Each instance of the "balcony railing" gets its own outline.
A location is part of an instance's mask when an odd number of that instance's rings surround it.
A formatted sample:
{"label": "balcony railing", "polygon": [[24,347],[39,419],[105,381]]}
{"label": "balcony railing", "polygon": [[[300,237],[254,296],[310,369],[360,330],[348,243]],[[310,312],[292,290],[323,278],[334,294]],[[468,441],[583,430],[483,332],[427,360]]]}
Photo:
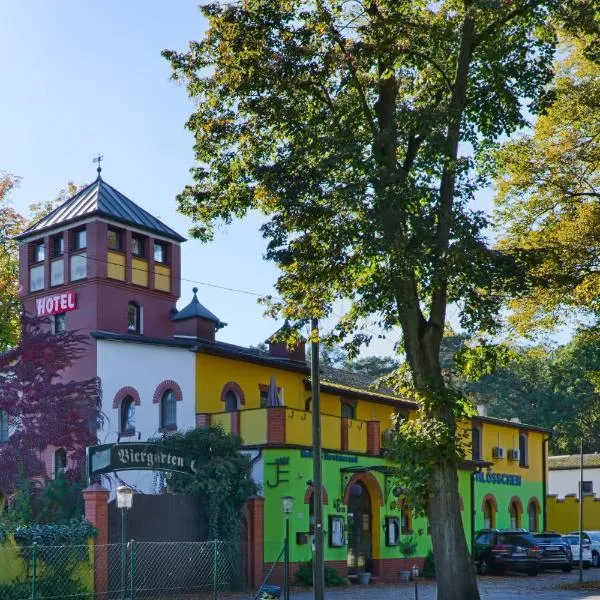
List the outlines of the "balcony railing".
{"label": "balcony railing", "polygon": [[[197,415],[198,425],[219,425],[227,432],[239,434],[245,446],[291,446],[310,447],[312,443],[312,413],[287,407],[270,407],[257,409],[246,409],[239,411]],[[366,454],[379,455],[381,442],[379,421],[365,421],[326,414],[321,414],[322,446],[325,450],[344,451]]]}

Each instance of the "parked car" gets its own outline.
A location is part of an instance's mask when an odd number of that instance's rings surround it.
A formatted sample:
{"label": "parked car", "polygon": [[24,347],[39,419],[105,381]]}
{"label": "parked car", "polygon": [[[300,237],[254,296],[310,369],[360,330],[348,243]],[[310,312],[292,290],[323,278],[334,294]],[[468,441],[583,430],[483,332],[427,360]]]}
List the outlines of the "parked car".
{"label": "parked car", "polygon": [[[578,566],[579,562],[579,552],[580,548],[579,541],[579,536],[577,535],[566,535],[562,537],[570,546],[573,558],[573,563]],[[582,545],[582,557],[583,567],[587,569],[592,565],[592,554],[590,544],[585,540]]]}
{"label": "parked car", "polygon": [[572,572],[572,566],[573,554],[570,546],[559,533],[553,532],[534,533],[533,535],[541,549],[541,563],[542,569],[559,569],[566,573]]}
{"label": "parked car", "polygon": [[509,529],[505,530],[493,529],[486,529],[475,532],[473,555],[479,574],[485,574],[492,572],[502,573],[507,570],[523,572],[533,576],[538,574],[541,569],[541,548],[531,533],[520,529]]}
{"label": "parked car", "polygon": [[[589,543],[592,556],[592,567],[600,567],[600,531],[584,530],[582,533],[584,542]],[[578,536],[580,532],[576,531],[572,531],[566,534],[570,536],[573,535]]]}

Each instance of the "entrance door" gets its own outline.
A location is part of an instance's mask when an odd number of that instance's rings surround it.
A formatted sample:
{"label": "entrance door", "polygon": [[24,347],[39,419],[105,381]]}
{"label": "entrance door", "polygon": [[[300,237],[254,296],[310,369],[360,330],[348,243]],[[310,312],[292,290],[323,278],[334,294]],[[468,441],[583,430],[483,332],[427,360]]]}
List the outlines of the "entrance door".
{"label": "entrance door", "polygon": [[349,573],[354,573],[370,569],[372,553],[371,510],[371,504],[369,494],[367,489],[361,481],[351,486],[348,507],[348,553],[347,562],[349,569]]}

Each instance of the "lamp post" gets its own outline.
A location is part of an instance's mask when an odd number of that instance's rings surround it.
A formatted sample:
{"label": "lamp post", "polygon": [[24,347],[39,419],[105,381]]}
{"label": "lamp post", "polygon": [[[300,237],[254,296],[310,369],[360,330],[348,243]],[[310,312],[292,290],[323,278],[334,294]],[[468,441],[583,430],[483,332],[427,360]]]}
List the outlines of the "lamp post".
{"label": "lamp post", "polygon": [[285,520],[285,529],[284,552],[284,600],[289,600],[289,544],[290,526],[289,522],[293,509],[294,498],[290,496],[286,496],[282,498],[283,513]]}
{"label": "lamp post", "polygon": [[415,600],[418,600],[418,583],[419,569],[417,565],[413,565],[412,568],[412,574],[414,582],[415,588]]}
{"label": "lamp post", "polygon": [[129,486],[122,485],[117,488],[116,492],[117,502],[117,506],[121,511],[121,598],[125,599],[125,584],[126,562],[125,543],[126,545],[126,511],[132,507],[133,501],[133,491]]}

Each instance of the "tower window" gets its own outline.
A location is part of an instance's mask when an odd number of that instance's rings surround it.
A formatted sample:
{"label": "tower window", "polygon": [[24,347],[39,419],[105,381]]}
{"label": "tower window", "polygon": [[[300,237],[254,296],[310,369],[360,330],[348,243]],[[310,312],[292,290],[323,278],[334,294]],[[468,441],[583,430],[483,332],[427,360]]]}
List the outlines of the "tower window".
{"label": "tower window", "polygon": [[51,286],[62,285],[64,282],[64,258],[59,258],[52,261],[50,270],[51,272]]}
{"label": "tower window", "polygon": [[107,235],[107,242],[108,248],[112,250],[121,251],[122,247],[121,238],[121,232],[113,228],[108,228]]}
{"label": "tower window", "polygon": [[30,268],[30,292],[38,291],[44,289],[44,264],[36,266]]}
{"label": "tower window", "polygon": [[67,456],[65,448],[58,448],[54,453],[54,478],[66,472],[67,464]]}
{"label": "tower window", "polygon": [[120,432],[123,433],[130,434],[135,432],[135,403],[132,396],[127,396],[121,401],[120,412]]}
{"label": "tower window", "polygon": [[87,246],[87,236],[86,229],[82,228],[77,230],[73,232],[73,251],[77,251],[85,249]]}
{"label": "tower window", "polygon": [[64,252],[64,236],[61,234],[52,237],[52,257],[58,257],[63,256]]}
{"label": "tower window", "polygon": [[154,261],[160,263],[167,264],[167,247],[165,243],[154,241]]}
{"label": "tower window", "polygon": [[145,257],[145,249],[144,238],[136,235],[132,235],[131,240],[131,254],[138,257]]}
{"label": "tower window", "polygon": [[134,302],[130,302],[128,305],[128,332],[137,334],[141,333],[141,308],[138,304]]}
{"label": "tower window", "polygon": [[45,251],[44,240],[39,240],[41,241],[34,242],[32,248],[33,249],[32,258],[33,263],[43,262],[45,258]]}
{"label": "tower window", "polygon": [[162,396],[160,404],[160,427],[164,429],[172,429],[177,427],[176,410],[176,399],[173,390],[167,390]]}
{"label": "tower window", "polygon": [[70,267],[71,273],[71,281],[79,280],[87,277],[87,256],[85,252],[82,252],[77,254],[73,254],[71,257],[71,263]]}
{"label": "tower window", "polygon": [[62,333],[66,331],[66,313],[58,313],[52,316],[52,334],[58,334]]}

